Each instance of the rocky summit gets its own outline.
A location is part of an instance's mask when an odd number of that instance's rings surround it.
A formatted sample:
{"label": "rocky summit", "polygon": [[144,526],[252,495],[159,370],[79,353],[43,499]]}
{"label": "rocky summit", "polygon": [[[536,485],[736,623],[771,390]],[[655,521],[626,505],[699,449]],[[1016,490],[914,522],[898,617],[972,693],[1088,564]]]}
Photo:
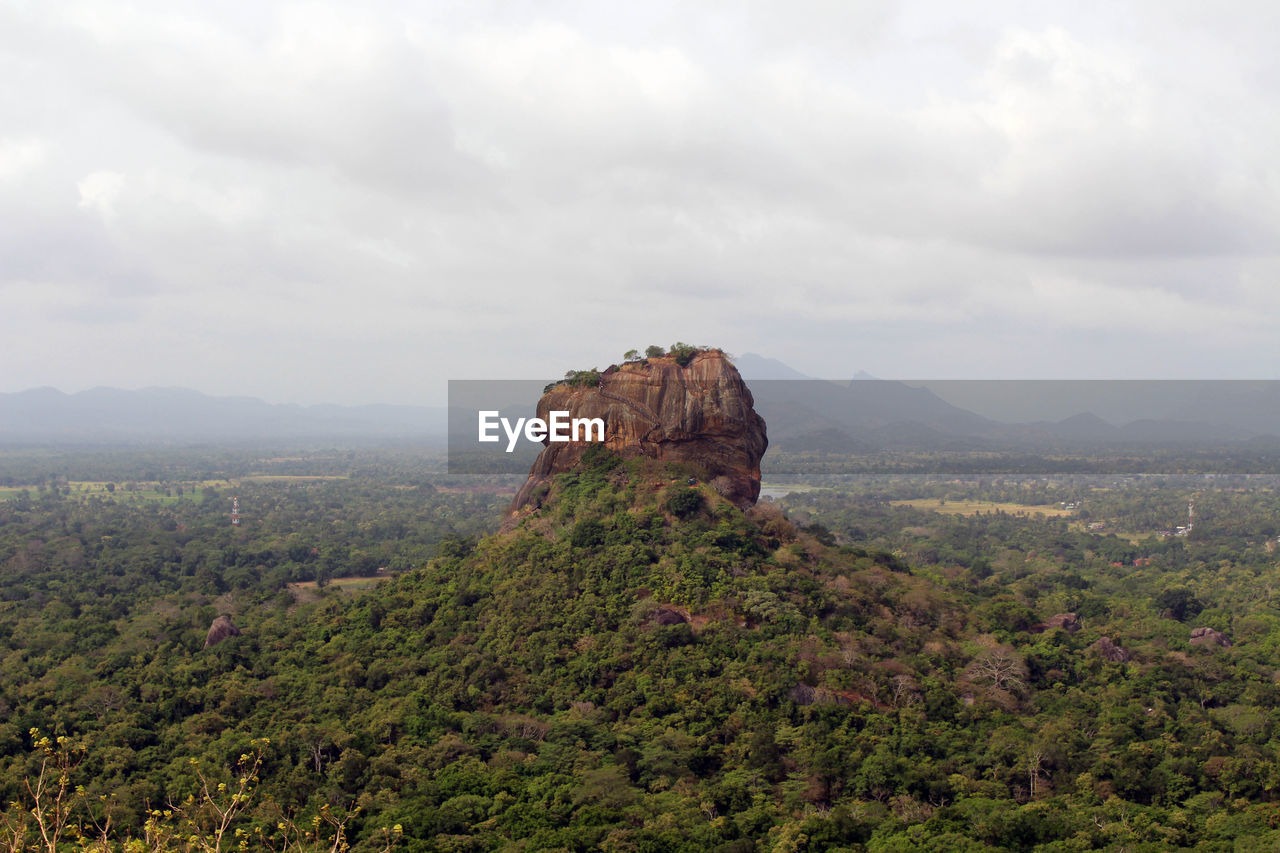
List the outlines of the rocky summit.
{"label": "rocky summit", "polygon": [[[548,389],[537,405],[537,416],[546,419],[551,411],[568,411],[572,418],[603,418],[605,425],[604,447],[626,458],[642,457],[663,462],[683,463],[698,471],[723,496],[743,509],[756,503],[760,487],[760,461],[768,445],[764,420],[755,412],[753,397],[739,373],[724,353],[713,349],[696,352],[683,366],[674,356],[661,356],[615,365],[600,373],[597,381],[585,384],[562,383]],[[553,477],[573,469],[596,442],[544,442],[545,446],[511,505],[512,513],[539,503]]]}

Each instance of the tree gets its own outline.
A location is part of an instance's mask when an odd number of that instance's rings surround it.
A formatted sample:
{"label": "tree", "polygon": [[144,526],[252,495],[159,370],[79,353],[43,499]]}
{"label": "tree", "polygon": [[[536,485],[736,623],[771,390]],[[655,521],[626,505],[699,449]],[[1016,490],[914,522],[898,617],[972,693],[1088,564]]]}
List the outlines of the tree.
{"label": "tree", "polygon": [[677,342],[671,346],[669,353],[681,367],[688,365],[701,348],[682,342]]}
{"label": "tree", "polygon": [[704,504],[703,496],[695,488],[685,488],[673,492],[667,499],[664,507],[673,515],[680,518],[686,518],[700,511]]}
{"label": "tree", "polygon": [[646,348],[645,353],[645,358],[656,358],[664,356],[667,351],[663,348],[656,345],[651,345]]}
{"label": "tree", "polygon": [[998,689],[1012,691],[1021,689],[1025,685],[1028,674],[1028,669],[1024,659],[1009,646],[999,645],[990,648],[974,659],[968,667],[969,675],[975,680],[987,683]]}
{"label": "tree", "polygon": [[1157,608],[1163,616],[1181,621],[1194,617],[1204,610],[1204,604],[1197,599],[1189,589],[1179,587],[1166,590],[1159,595],[1156,601]]}

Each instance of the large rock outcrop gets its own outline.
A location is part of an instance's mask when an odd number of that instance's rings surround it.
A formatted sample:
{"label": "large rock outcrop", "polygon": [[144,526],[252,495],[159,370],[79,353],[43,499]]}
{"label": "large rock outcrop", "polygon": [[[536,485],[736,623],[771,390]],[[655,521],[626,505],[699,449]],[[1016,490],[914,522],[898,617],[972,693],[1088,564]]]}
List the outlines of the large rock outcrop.
{"label": "large rock outcrop", "polygon": [[1231,639],[1226,635],[1209,627],[1203,626],[1194,628],[1191,632],[1189,641],[1191,645],[1199,646],[1220,647],[1226,648],[1232,645]]}
{"label": "large rock outcrop", "polygon": [[1029,633],[1037,634],[1046,632],[1053,629],[1061,629],[1072,635],[1082,628],[1076,613],[1069,612],[1055,615],[1045,622],[1034,625],[1028,629]]}
{"label": "large rock outcrop", "polygon": [[[712,486],[734,504],[744,508],[757,502],[760,485],[760,461],[768,445],[764,420],[754,411],[753,397],[735,367],[721,351],[711,350],[698,353],[684,366],[665,356],[614,366],[603,372],[598,383],[586,386],[557,385],[544,394],[537,406],[537,416],[546,419],[551,411],[568,411],[571,418],[603,418],[605,425],[604,446],[625,457],[687,463],[703,471]],[[544,442],[545,446],[511,505],[511,513],[538,504],[552,478],[575,467],[594,442]]]}
{"label": "large rock outcrop", "polygon": [[1107,635],[1092,643],[1088,648],[1106,660],[1115,663],[1127,663],[1131,658],[1130,652],[1114,643]]}
{"label": "large rock outcrop", "polygon": [[214,619],[207,633],[204,648],[209,648],[231,637],[238,636],[242,633],[232,622],[229,616],[223,614]]}

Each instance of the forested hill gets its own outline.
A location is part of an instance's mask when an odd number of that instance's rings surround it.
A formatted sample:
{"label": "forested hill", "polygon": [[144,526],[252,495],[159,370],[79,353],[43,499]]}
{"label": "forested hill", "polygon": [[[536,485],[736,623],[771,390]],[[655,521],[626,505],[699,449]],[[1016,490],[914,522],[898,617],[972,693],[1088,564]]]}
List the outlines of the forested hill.
{"label": "forested hill", "polygon": [[[820,524],[803,530],[768,503],[743,513],[682,469],[595,453],[556,479],[542,507],[511,532],[478,540],[449,539],[430,563],[353,597],[331,595],[301,607],[285,592],[264,594],[234,614],[242,634],[205,649],[202,624],[183,623],[181,598],[103,616],[69,589],[4,604],[0,796],[20,800],[44,753],[31,729],[69,737],[74,782],[103,797],[117,833],[142,835],[145,805],[202,797],[201,778],[237,789],[238,767],[259,765],[235,829],[270,834],[289,821],[343,829],[358,850],[912,850],[1221,849],[1237,838],[1266,846],[1277,843],[1275,628],[1280,619],[1269,604],[1223,594],[1214,611],[1184,587],[1150,610],[1154,592],[1134,593],[1138,559],[1171,573],[1214,564],[1224,591],[1238,573],[1274,570],[1263,548],[1237,566],[1221,550],[1193,539],[1144,556],[1103,548],[1118,539],[1071,532],[1051,520],[997,515],[954,520],[881,501],[845,505],[869,544],[842,545]],[[73,636],[76,616],[70,601],[104,629],[65,648],[47,634],[25,634],[57,617]],[[1196,615],[1235,637],[1233,646],[1190,639]],[[72,535],[74,519],[51,502],[48,538]],[[932,546],[886,549],[870,544],[903,531]],[[1063,602],[1081,605],[1081,614],[1055,612]]]}

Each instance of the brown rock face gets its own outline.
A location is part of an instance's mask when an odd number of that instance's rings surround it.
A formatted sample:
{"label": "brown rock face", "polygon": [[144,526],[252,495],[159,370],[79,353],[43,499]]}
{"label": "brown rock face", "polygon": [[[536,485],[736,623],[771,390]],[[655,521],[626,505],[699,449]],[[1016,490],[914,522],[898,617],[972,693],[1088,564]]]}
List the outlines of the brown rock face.
{"label": "brown rock face", "polygon": [[1077,613],[1061,613],[1055,615],[1045,622],[1035,625],[1028,629],[1028,633],[1042,633],[1054,629],[1061,629],[1071,634],[1078,632],[1082,627],[1078,620]]}
{"label": "brown rock face", "polygon": [[214,619],[207,634],[204,648],[208,648],[234,636],[239,636],[241,632],[226,615],[221,615]]}
{"label": "brown rock face", "polygon": [[684,615],[677,611],[669,608],[659,608],[650,616],[650,621],[655,624],[662,626],[670,626],[687,623],[688,619]]}
{"label": "brown rock face", "polygon": [[1227,635],[1208,627],[1197,627],[1192,630],[1189,641],[1191,645],[1204,646],[1230,647],[1233,643]]}
{"label": "brown rock face", "polygon": [[1115,644],[1108,636],[1103,636],[1092,644],[1089,648],[1109,662],[1122,663],[1129,661],[1131,658],[1130,652]]}
{"label": "brown rock face", "polygon": [[[754,401],[741,376],[721,351],[699,352],[684,368],[667,356],[608,368],[597,386],[582,387],[558,386],[544,394],[537,407],[537,416],[546,420],[550,411],[568,411],[570,418],[601,418],[605,423],[604,446],[623,456],[687,463],[704,470],[711,485],[738,507],[752,506],[759,496],[761,459],[768,445],[764,420],[753,410]],[[576,466],[587,449],[600,442],[544,442],[545,446],[510,508],[511,513],[536,504],[553,477]]]}

